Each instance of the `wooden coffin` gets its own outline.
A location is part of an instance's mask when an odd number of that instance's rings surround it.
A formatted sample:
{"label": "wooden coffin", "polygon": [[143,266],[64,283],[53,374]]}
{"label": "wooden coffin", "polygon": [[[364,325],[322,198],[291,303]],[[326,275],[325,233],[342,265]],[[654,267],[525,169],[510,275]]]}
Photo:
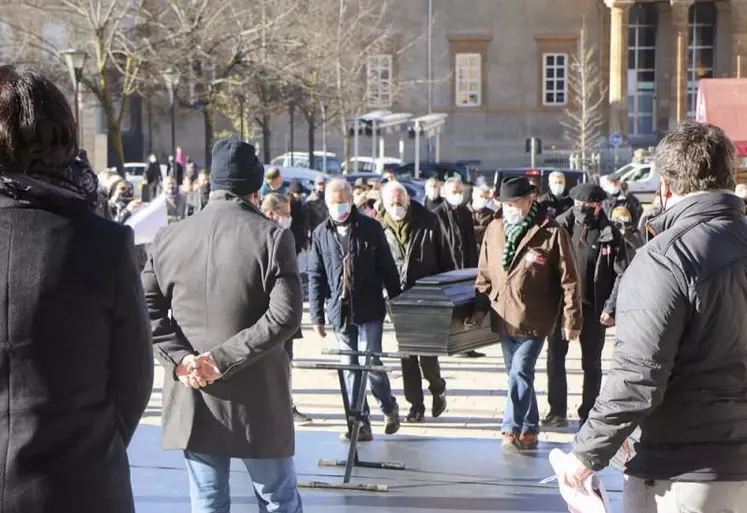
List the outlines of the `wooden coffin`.
{"label": "wooden coffin", "polygon": [[416,355],[453,355],[494,344],[499,341],[498,336],[490,331],[490,323],[488,317],[480,328],[465,328],[465,321],[473,312],[475,293],[474,287],[477,269],[464,269],[436,275],[419,280],[416,285],[390,302],[392,319],[398,344],[398,352]]}

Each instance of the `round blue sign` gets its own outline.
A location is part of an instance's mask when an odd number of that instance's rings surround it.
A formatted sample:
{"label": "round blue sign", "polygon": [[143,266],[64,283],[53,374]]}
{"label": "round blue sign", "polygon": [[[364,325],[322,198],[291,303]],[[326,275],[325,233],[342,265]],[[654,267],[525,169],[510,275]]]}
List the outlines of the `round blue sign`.
{"label": "round blue sign", "polygon": [[617,133],[612,133],[614,134],[611,134],[609,139],[610,143],[614,146],[619,146],[623,143],[623,138],[621,134]]}

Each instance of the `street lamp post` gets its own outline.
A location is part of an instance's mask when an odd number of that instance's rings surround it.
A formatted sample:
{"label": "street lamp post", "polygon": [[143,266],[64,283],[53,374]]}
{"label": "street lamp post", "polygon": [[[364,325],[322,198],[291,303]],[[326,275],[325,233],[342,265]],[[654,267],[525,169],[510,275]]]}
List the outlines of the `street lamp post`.
{"label": "street lamp post", "polygon": [[162,74],[169,94],[171,125],[171,156],[175,155],[176,144],[175,137],[175,116],[176,92],[179,82],[179,75],[177,71],[172,68],[169,68]]}
{"label": "street lamp post", "polygon": [[80,145],[81,134],[80,119],[79,98],[80,84],[84,67],[87,59],[87,54],[84,50],[70,49],[62,52],[65,59],[73,85],[75,97],[74,101],[75,109],[75,117],[79,142]]}

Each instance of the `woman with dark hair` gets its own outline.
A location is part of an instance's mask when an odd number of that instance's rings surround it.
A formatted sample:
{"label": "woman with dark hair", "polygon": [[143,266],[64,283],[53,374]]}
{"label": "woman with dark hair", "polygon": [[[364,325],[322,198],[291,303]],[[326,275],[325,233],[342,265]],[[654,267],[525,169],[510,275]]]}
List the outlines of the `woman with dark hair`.
{"label": "woman with dark hair", "polygon": [[99,182],[86,160],[79,155],[74,116],[63,94],[48,80],[35,72],[0,66],[0,252],[2,256],[0,326],[0,418],[4,419],[0,436],[0,511],[19,512],[134,513],[134,508],[126,449],[152,392],[153,368],[151,337],[138,270],[135,262],[132,230],[96,215]]}

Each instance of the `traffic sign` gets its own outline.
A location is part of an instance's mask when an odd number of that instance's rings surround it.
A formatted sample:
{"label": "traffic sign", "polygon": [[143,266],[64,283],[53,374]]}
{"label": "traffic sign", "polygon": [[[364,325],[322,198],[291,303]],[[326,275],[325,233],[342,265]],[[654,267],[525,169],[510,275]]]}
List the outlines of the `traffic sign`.
{"label": "traffic sign", "polygon": [[621,134],[619,133],[614,133],[609,136],[609,141],[612,145],[616,147],[620,146],[623,142],[623,138]]}

